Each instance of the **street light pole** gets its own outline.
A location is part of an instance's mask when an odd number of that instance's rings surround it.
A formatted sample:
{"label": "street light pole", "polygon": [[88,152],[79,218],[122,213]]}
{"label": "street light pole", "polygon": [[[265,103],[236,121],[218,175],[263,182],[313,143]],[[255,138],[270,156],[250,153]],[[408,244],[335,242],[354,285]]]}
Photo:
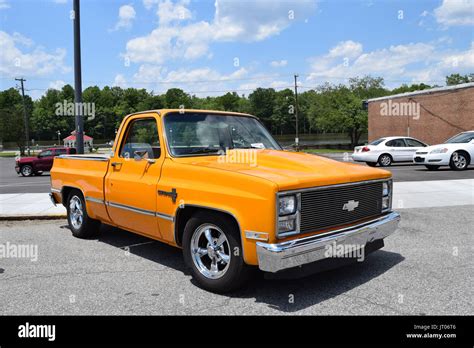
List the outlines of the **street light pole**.
{"label": "street light pole", "polygon": [[75,116],[76,138],[76,149],[78,154],[84,154],[84,124],[82,112],[82,88],[81,65],[81,56],[80,33],[80,5],[79,0],[73,0],[74,24],[74,59],[75,81]]}
{"label": "street light pole", "polygon": [[26,148],[27,150],[28,156],[30,155],[29,138],[29,125],[27,113],[26,108],[25,98],[24,89],[24,82],[27,81],[23,78],[15,78],[16,81],[20,81],[21,87],[22,98],[23,110],[24,117],[25,131]]}
{"label": "street light pole", "polygon": [[296,151],[299,151],[299,126],[298,107],[298,100],[297,81],[298,75],[296,74],[295,73],[294,78],[295,100],[295,108],[296,126],[295,141],[295,145]]}

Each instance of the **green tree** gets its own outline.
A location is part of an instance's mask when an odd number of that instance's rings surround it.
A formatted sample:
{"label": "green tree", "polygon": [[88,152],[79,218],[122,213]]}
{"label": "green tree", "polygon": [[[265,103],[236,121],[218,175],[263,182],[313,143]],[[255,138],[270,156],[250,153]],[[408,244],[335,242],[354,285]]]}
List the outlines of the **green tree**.
{"label": "green tree", "polygon": [[472,73],[464,75],[460,75],[459,73],[455,73],[448,76],[446,76],[446,85],[450,86],[451,85],[455,85],[465,83],[474,82],[474,73]]}
{"label": "green tree", "polygon": [[184,107],[185,109],[189,109],[193,107],[192,102],[192,100],[190,96],[182,90],[178,88],[171,88],[173,89],[168,89],[165,95],[165,106],[168,108],[179,109],[177,108]]}
{"label": "green tree", "polygon": [[397,94],[410,92],[427,89],[433,88],[434,87],[429,85],[422,83],[418,84],[413,84],[409,86],[407,84],[403,84],[399,87],[392,90],[390,94]]}
{"label": "green tree", "polygon": [[[3,142],[15,142],[19,148],[22,155],[24,154],[26,141],[25,142],[24,123],[24,119],[22,98],[19,92],[13,88],[0,92],[0,140]],[[29,103],[26,103],[28,109]],[[31,99],[27,100],[31,103]]]}
{"label": "green tree", "polygon": [[272,123],[270,119],[273,114],[275,103],[275,97],[276,91],[272,88],[258,88],[250,94],[248,98],[250,103],[251,109],[252,114],[258,117],[267,127],[271,129]]}

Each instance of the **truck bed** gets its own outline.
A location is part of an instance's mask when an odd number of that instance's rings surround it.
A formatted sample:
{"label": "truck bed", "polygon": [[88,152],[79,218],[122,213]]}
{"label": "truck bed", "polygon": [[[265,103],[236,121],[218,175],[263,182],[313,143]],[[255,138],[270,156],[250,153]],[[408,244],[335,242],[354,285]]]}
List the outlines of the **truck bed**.
{"label": "truck bed", "polygon": [[[85,155],[63,155],[55,158],[53,167],[51,171],[51,183],[52,191],[57,201],[64,204],[63,200],[65,201],[71,189],[79,189],[88,203],[88,214],[93,218],[104,218],[108,221],[108,216],[105,208],[104,185],[104,181],[109,165],[110,156],[106,155],[94,155],[89,154]],[[89,209],[92,205],[93,209]]]}

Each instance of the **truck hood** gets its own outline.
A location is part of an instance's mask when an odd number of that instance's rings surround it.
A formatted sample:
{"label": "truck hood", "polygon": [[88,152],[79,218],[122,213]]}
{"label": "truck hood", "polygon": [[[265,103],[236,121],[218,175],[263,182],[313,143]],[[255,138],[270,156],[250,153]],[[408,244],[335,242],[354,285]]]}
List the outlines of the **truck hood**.
{"label": "truck hood", "polygon": [[309,154],[286,151],[266,150],[251,150],[253,154],[247,150],[229,150],[226,156],[206,156],[174,158],[173,160],[183,163],[229,171],[255,176],[272,181],[277,185],[281,191],[317,186],[333,185],[343,183],[387,178],[391,178],[391,172],[346,162],[341,162],[323,157]]}

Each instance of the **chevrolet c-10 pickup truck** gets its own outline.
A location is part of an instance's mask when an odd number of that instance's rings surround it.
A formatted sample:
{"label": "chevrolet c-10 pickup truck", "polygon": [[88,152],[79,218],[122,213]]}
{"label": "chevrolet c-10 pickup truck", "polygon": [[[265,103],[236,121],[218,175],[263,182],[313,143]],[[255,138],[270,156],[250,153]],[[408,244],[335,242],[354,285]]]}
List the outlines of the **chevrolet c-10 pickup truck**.
{"label": "chevrolet c-10 pickup truck", "polygon": [[64,155],[55,158],[51,174],[51,199],[56,204],[61,203],[66,207],[69,226],[74,236],[87,239],[97,234],[101,223],[115,226],[181,248],[185,262],[200,287],[215,292],[227,292],[242,286],[253,269],[274,273],[313,265],[330,257],[327,248],[353,246],[376,250],[383,247],[383,239],[396,230],[401,216],[392,210],[392,182],[390,172],[351,163],[345,163],[314,155],[283,150],[257,118],[247,114],[201,110],[168,109],[141,112],[129,115],[123,119],[110,155]]}

